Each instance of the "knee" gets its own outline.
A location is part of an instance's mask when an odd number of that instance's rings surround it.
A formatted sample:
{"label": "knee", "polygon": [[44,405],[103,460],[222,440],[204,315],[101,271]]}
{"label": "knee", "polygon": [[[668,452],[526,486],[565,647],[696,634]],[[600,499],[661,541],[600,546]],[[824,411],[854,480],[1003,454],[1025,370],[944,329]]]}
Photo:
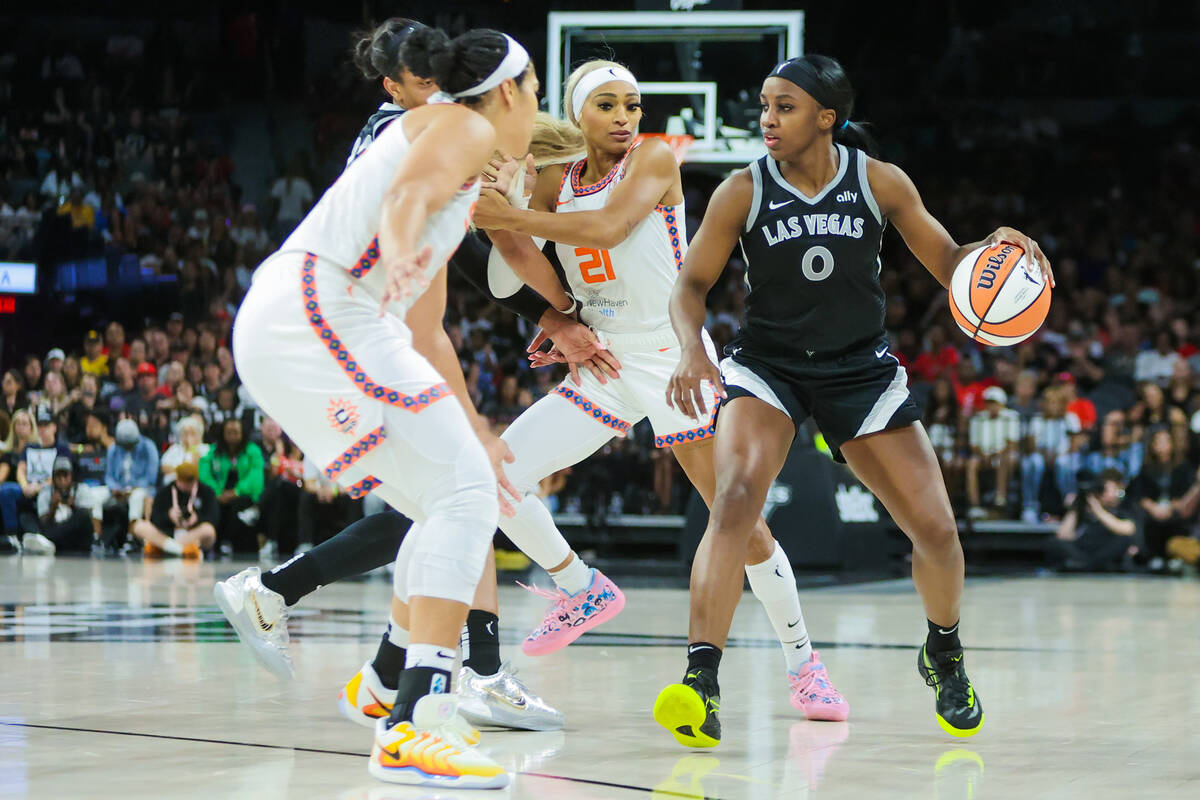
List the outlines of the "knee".
{"label": "knee", "polygon": [[748,536],[753,532],[762,510],[763,502],[762,492],[758,491],[749,481],[736,477],[726,479],[718,479],[711,516],[713,527],[719,532],[731,532],[736,531],[743,535]]}
{"label": "knee", "polygon": [[913,541],[915,548],[930,551],[943,551],[959,547],[958,529],[952,514],[948,513],[929,517],[917,525],[910,535]]}

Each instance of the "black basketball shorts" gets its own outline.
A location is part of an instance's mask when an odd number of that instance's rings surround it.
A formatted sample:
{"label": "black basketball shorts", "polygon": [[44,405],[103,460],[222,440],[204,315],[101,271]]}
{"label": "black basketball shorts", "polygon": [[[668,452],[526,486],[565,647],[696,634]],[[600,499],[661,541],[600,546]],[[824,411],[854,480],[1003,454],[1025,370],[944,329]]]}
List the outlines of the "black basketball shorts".
{"label": "black basketball shorts", "polygon": [[888,342],[883,339],[827,360],[806,358],[803,351],[791,358],[763,357],[743,347],[730,348],[732,354],[720,363],[729,403],[736,397],[755,397],[786,413],[792,420],[797,432],[804,421],[811,416],[820,430],[837,461],[845,463],[840,451],[841,444],[857,437],[906,426],[920,419],[920,414],[908,391],[906,370],[888,350]]}

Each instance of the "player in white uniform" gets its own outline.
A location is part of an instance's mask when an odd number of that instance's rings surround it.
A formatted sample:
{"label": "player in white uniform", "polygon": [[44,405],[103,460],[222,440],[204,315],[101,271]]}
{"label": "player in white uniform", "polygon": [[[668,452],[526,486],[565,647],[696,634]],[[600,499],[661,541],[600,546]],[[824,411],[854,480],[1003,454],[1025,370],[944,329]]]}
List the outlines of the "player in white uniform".
{"label": "player in white uniform", "polygon": [[[621,362],[620,379],[603,383],[584,372],[581,384],[567,380],[517,419],[502,435],[516,457],[508,472],[521,497],[515,516],[501,520],[500,527],[519,548],[549,571],[558,587],[542,625],[525,640],[526,654],[546,654],[567,645],[585,631],[618,614],[625,599],[613,582],[573,553],[534,491],[541,478],[583,459],[645,417],[651,420],[657,447],[669,447],[706,503],[712,503],[715,483],[712,461],[713,416],[700,423],[666,403],[664,392],[680,356],[679,343],[670,326],[667,303],[686,249],[681,175],[672,150],[659,139],[633,143],[642,112],[636,78],[615,62],[593,61],[577,69],[567,83],[565,104],[570,120],[582,128],[587,146],[586,160],[542,170],[528,211],[510,207],[495,191],[484,191],[476,212],[478,226],[554,240],[572,292],[580,301],[580,315]],[[792,703],[812,719],[846,719],[849,706],[833,687],[807,636],[790,563],[761,519],[746,569],[754,592],[764,604],[787,657]]]}
{"label": "player in white uniform", "polygon": [[470,31],[453,41],[431,28],[409,38],[404,47],[462,105],[436,104],[416,109],[381,133],[371,147],[348,167],[278,251],[261,266],[239,314],[233,339],[240,374],[257,401],[326,472],[355,495],[371,490],[422,525],[407,536],[395,562],[395,594],[410,607],[410,642],[392,715],[378,724],[369,769],[382,780],[471,788],[499,787],[508,783],[506,770],[472,747],[478,736],[458,715],[448,690],[459,634],[480,577],[499,509],[511,510],[496,485],[508,486],[500,463],[512,456],[472,406],[457,358],[442,325],[446,288],[445,263],[466,232],[479,189],[476,178],[494,150],[526,152],[537,108],[537,79],[526,51],[511,38],[491,30]]}

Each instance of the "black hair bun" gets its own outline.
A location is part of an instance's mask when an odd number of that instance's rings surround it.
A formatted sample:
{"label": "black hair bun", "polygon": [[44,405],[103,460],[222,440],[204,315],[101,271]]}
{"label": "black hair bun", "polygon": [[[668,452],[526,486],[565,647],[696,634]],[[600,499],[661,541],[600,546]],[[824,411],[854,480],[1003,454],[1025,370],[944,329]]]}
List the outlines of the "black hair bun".
{"label": "black hair bun", "polygon": [[407,36],[401,50],[401,60],[413,74],[423,78],[431,78],[440,86],[444,87],[455,62],[454,51],[451,40],[441,29],[426,27],[414,31]]}

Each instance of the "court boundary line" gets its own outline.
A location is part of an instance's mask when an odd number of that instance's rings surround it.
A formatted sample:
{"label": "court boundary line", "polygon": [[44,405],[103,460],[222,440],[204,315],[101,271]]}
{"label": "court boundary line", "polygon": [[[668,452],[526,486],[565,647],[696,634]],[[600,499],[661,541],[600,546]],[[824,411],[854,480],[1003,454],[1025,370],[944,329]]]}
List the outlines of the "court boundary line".
{"label": "court boundary line", "polygon": [[[366,753],[295,746],[161,734],[68,726],[0,720],[0,726],[17,727],[31,729],[99,734],[245,747],[328,755],[347,756],[358,758],[369,758],[370,754]],[[708,795],[700,795],[586,778],[579,778],[535,772],[516,772],[512,774],[530,777],[565,781],[575,783],[606,787],[650,794],[654,793],[691,800],[721,800]]]}

